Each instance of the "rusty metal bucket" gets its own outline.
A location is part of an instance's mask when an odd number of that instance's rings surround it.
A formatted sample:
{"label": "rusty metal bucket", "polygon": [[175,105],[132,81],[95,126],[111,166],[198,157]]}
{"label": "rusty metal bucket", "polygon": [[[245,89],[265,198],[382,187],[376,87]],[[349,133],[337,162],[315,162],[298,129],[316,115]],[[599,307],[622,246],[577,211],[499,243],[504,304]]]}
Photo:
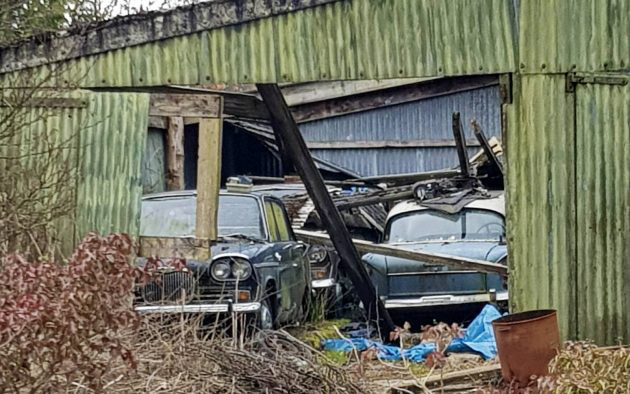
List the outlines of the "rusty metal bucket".
{"label": "rusty metal bucket", "polygon": [[561,346],[556,314],[556,310],[535,310],[504,316],[494,321],[493,325],[503,378],[508,381],[516,380],[522,386],[527,385],[532,375],[543,376],[548,374],[548,363],[556,355]]}

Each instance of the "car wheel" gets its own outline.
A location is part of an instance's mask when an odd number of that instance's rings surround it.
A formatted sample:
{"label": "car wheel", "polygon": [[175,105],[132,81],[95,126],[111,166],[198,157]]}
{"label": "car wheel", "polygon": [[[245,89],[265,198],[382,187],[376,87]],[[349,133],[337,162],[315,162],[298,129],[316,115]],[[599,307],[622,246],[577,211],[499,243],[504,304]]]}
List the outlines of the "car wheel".
{"label": "car wheel", "polygon": [[262,330],[272,330],[274,327],[274,318],[272,310],[270,307],[268,298],[261,302],[261,306],[258,315],[258,328]]}

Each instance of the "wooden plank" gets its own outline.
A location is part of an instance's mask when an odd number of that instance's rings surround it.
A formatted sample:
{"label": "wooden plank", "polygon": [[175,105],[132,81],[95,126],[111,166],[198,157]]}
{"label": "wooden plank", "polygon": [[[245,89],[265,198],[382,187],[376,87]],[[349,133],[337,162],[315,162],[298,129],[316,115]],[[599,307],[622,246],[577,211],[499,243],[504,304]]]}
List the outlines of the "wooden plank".
{"label": "wooden plank", "polygon": [[414,193],[413,188],[411,187],[402,187],[399,189],[392,189],[371,193],[365,196],[355,196],[345,197],[334,201],[339,210],[346,210],[351,208],[395,201],[412,198]]}
{"label": "wooden plank", "polygon": [[312,158],[311,154],[287,105],[280,89],[276,84],[259,84],[257,87],[270,114],[272,126],[276,134],[276,138],[283,142],[282,147],[294,164],[315,206],[325,228],[334,237],[332,242],[341,259],[340,266],[348,275],[354,286],[365,308],[370,319],[377,319],[381,328],[380,333],[383,339],[388,341],[389,333],[393,331],[395,327],[388,312],[379,298],[348,232],[340,213],[337,209]]}
{"label": "wooden plank", "polygon": [[159,116],[149,116],[149,120],[148,124],[150,128],[168,129],[168,121],[167,117]]}
{"label": "wooden plank", "polygon": [[391,394],[406,393],[426,393],[428,389],[434,389],[438,390],[443,386],[449,386],[458,384],[473,383],[484,383],[499,377],[501,372],[500,364],[493,364],[442,374],[438,374],[425,378],[419,378],[415,380],[410,380],[388,381],[387,384],[391,387],[387,392]]}
{"label": "wooden plank", "polygon": [[182,117],[168,117],[166,164],[166,186],[167,190],[184,190],[184,122]]}
{"label": "wooden plank", "polygon": [[221,171],[222,124],[222,118],[203,118],[199,125],[199,139],[198,160],[197,183],[196,228],[196,237],[202,239],[216,240],[217,236],[217,226],[218,198],[220,189]]}
{"label": "wooden plank", "polygon": [[479,124],[473,119],[472,125],[474,133],[480,144],[488,160],[498,171],[501,176],[504,176],[503,165],[498,159]]}
{"label": "wooden plank", "polygon": [[220,116],[221,96],[204,94],[170,94],[156,93],[151,95],[149,112],[149,116],[158,116],[191,117],[205,117],[216,118]]}
{"label": "wooden plank", "polygon": [[461,174],[466,177],[470,176],[470,166],[463,129],[459,112],[454,112],[452,116],[452,128],[457,150],[460,167]]}
{"label": "wooden plank", "polygon": [[366,183],[375,184],[384,183],[390,185],[398,185],[409,184],[421,181],[436,179],[452,178],[460,175],[460,171],[447,169],[447,170],[432,171],[416,173],[412,173],[376,176],[358,178],[356,181],[361,181]]}
{"label": "wooden plank", "polygon": [[[401,248],[396,246],[384,244],[375,244],[371,242],[362,240],[352,239],[352,241],[357,250],[363,253],[373,253],[427,263],[443,265],[451,268],[463,270],[471,270],[489,273],[497,273],[504,276],[508,275],[508,267],[502,264],[479,260],[423,251],[409,250]],[[312,243],[317,243],[332,244],[332,242],[327,234],[301,230],[295,230],[296,236],[305,242]]]}
{"label": "wooden plank", "polygon": [[454,93],[498,85],[498,75],[486,75],[484,76],[466,76],[442,78],[366,93],[300,105],[291,106],[291,111],[297,121],[301,123],[329,117],[358,112],[441,96]]}
{"label": "wooden plank", "polygon": [[[449,147],[456,147],[455,141],[451,139],[420,139],[416,140],[361,140],[349,141],[345,140],[341,141],[328,141],[308,142],[307,145],[310,149],[365,149],[388,148],[408,148]],[[474,139],[470,139],[465,141],[467,146],[480,146],[479,142]]]}
{"label": "wooden plank", "polygon": [[88,104],[87,100],[83,99],[62,97],[32,97],[23,101],[17,102],[8,102],[4,99],[0,99],[0,107],[12,107],[14,106],[40,108],[86,108]]}

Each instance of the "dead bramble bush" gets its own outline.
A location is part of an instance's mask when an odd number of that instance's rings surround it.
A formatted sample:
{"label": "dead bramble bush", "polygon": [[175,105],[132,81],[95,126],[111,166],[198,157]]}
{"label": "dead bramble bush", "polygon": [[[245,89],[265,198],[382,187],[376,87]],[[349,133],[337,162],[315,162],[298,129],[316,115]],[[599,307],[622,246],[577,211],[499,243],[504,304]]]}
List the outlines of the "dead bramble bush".
{"label": "dead bramble bush", "polygon": [[0,379],[0,392],[64,392],[78,385],[100,392],[104,387],[103,374],[122,365],[131,370],[136,366],[126,332],[137,325],[137,318],[132,309],[132,289],[137,272],[129,262],[132,244],[128,235],[112,235],[105,237],[89,234],[78,247],[67,264],[59,264],[52,262],[31,262],[15,254],[4,258],[0,262]]}

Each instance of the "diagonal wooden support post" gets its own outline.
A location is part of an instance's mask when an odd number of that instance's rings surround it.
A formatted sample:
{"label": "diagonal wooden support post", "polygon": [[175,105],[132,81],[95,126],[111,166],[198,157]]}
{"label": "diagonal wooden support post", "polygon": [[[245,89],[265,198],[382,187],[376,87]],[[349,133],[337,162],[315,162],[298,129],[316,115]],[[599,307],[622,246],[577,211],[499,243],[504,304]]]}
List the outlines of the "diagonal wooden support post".
{"label": "diagonal wooden support post", "polygon": [[470,166],[463,129],[459,112],[454,112],[452,115],[452,128],[456,145],[460,167],[461,174],[466,177],[470,177]]}
{"label": "diagonal wooden support post", "polygon": [[378,319],[381,337],[386,341],[395,327],[388,312],[379,298],[348,232],[344,222],[331,197],[317,168],[279,87],[275,84],[257,84],[258,90],[269,112],[272,126],[277,136],[282,140],[286,155],[291,159],[305,186],[333,243],[341,259],[341,268],[347,273],[368,313],[369,318]]}

